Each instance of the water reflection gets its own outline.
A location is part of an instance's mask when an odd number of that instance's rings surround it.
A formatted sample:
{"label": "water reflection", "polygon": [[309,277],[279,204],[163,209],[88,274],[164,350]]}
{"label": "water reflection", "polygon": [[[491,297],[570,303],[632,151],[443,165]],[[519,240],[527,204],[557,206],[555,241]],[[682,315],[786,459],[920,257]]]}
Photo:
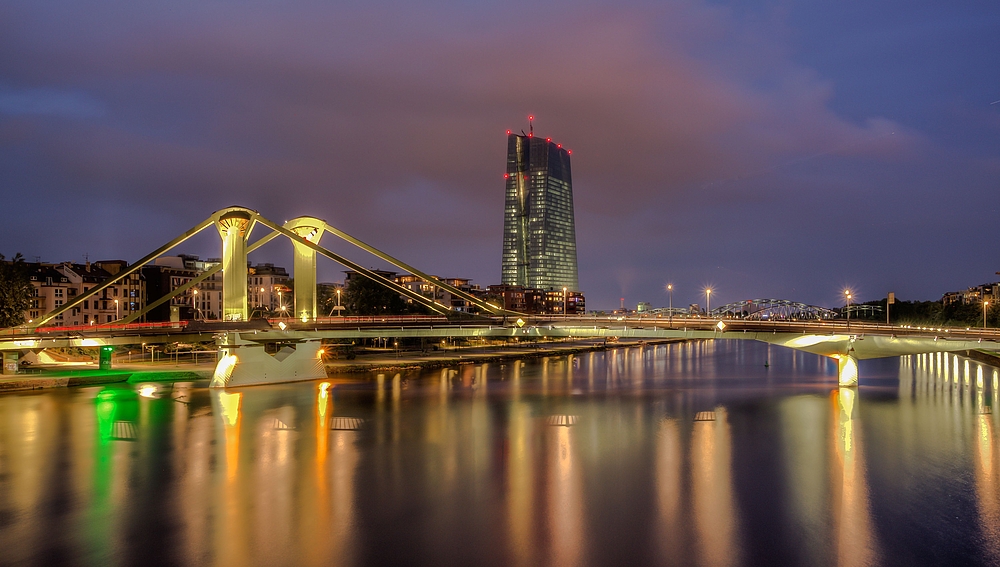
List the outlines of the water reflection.
{"label": "water reflection", "polygon": [[681,441],[681,427],[677,419],[668,419],[661,420],[656,449],[656,490],[659,516],[656,529],[653,536],[658,545],[658,558],[664,565],[684,565],[689,563],[683,543],[686,523],[682,500],[683,488],[683,449]]}
{"label": "water reflection", "polygon": [[580,465],[575,446],[575,429],[567,426],[553,426],[548,428],[546,436],[548,459],[548,480],[546,490],[548,494],[548,531],[551,537],[550,556],[546,563],[555,566],[571,566],[579,564],[583,549],[584,538],[583,527],[584,514],[582,498],[582,483]]}
{"label": "water reflection", "polygon": [[385,372],[362,383],[339,380],[214,392],[193,383],[154,383],[0,396],[0,562],[91,565],[163,563],[201,565],[350,565],[373,564],[475,565],[793,565],[920,564],[922,559],[954,564],[991,564],[1000,559],[1000,477],[996,368],[949,354],[922,355],[863,365],[861,389],[836,389],[836,367],[824,359],[760,345],[718,341],[660,345],[418,372]]}
{"label": "water reflection", "polygon": [[692,488],[692,510],[695,529],[696,556],[700,559],[698,563],[709,566],[724,566],[739,564],[738,527],[738,513],[733,502],[731,471],[731,438],[724,408],[718,406],[715,410],[715,419],[696,421],[693,426],[691,448]]}
{"label": "water reflection", "polygon": [[831,414],[835,420],[833,441],[836,458],[831,465],[831,489],[834,517],[833,523],[836,535],[837,566],[872,565],[876,558],[876,542],[872,532],[872,524],[869,507],[869,497],[865,472],[865,458],[860,430],[855,426],[857,407],[857,390],[850,388],[841,388],[831,393],[834,408]]}

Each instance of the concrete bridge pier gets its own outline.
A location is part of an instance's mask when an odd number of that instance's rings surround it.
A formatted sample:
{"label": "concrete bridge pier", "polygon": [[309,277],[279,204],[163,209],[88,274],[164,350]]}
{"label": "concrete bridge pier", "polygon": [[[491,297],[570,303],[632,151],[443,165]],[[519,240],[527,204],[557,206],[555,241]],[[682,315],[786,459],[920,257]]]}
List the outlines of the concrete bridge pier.
{"label": "concrete bridge pier", "polygon": [[[293,240],[294,257],[293,266],[293,276],[295,280],[294,293],[294,315],[304,323],[317,318],[316,278],[316,251],[301,242]],[[299,217],[288,222],[283,226],[304,240],[318,245],[325,229],[325,221],[309,217]]]}
{"label": "concrete bridge pier", "polygon": [[859,374],[858,371],[858,360],[852,347],[847,354],[834,355],[838,362],[838,374],[840,387],[857,387]]}
{"label": "concrete bridge pier", "polygon": [[218,362],[210,386],[214,388],[256,385],[323,379],[327,377],[324,363],[322,358],[323,350],[320,340],[308,340],[296,342],[281,343],[281,348],[272,354],[267,352],[264,344],[243,339],[237,331],[223,335],[216,340],[219,351]]}

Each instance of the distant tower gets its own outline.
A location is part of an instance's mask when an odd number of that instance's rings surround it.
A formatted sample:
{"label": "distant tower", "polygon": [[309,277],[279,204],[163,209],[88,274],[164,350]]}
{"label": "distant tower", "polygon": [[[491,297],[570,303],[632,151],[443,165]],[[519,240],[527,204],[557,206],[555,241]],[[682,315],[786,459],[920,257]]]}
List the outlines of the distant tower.
{"label": "distant tower", "polygon": [[533,123],[527,135],[507,132],[506,197],[505,204],[502,267],[502,284],[518,285],[549,290],[560,290],[565,287],[572,291],[579,291],[575,226],[570,161],[570,151],[548,139],[533,137]]}

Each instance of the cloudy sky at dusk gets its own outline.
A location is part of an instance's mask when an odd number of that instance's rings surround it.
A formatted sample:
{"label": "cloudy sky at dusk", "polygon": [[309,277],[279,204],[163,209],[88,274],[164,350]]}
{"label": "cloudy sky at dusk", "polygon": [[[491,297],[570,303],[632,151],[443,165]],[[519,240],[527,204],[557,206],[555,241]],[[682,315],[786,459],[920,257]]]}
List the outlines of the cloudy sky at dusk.
{"label": "cloudy sky at dusk", "polygon": [[[431,273],[499,284],[506,131],[526,129],[528,113],[536,115],[535,132],[571,147],[581,284],[591,308],[617,307],[620,298],[666,305],[665,282],[675,283],[674,305],[703,301],[700,289],[714,286],[713,304],[755,297],[777,297],[835,306],[845,285],[856,289],[861,300],[876,299],[893,290],[903,299],[938,299],[942,292],[998,279],[1000,260],[996,231],[1000,193],[1000,102],[1000,20],[1000,5],[993,2],[579,2],[224,2],[220,1],[116,2],[0,0],[0,183],[3,195],[0,252],[51,261],[139,257],[226,205],[240,204],[278,221],[312,214]],[[250,258],[291,266],[289,243],[272,243]],[[177,251],[218,256],[218,237],[206,236]],[[340,280],[339,268],[326,262],[321,280]],[[353,252],[367,266],[389,267]]]}

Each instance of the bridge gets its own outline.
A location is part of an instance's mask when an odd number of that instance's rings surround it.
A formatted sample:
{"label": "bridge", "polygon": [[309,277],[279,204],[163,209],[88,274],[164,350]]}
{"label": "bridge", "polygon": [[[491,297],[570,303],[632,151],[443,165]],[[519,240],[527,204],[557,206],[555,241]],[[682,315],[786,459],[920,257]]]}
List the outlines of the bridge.
{"label": "bridge", "polygon": [[[211,386],[225,387],[326,378],[322,354],[322,340],[384,338],[554,338],[597,339],[622,338],[646,340],[675,339],[719,339],[756,340],[837,359],[840,386],[858,385],[858,360],[914,354],[971,350],[1000,351],[1000,330],[900,326],[835,320],[831,310],[785,300],[763,299],[728,304],[712,311],[708,317],[674,317],[653,311],[641,317],[534,317],[507,310],[439,280],[313,217],[300,217],[280,225],[245,207],[224,208],[102,283],[28,325],[0,332],[0,348],[6,364],[25,352],[56,348],[94,348],[147,344],[215,341],[219,355]],[[217,228],[221,241],[223,261],[146,307],[113,324],[71,328],[45,326],[58,315],[77,306],[209,227]],[[361,274],[437,314],[429,317],[318,317],[316,302],[316,263],[319,254]],[[248,321],[247,254],[279,237],[287,238],[293,242],[294,319],[265,322]],[[479,310],[479,316],[457,320],[449,308],[320,245],[325,234],[333,235],[468,302]],[[135,324],[142,315],[174,297],[183,294],[221,269],[223,281],[222,321]],[[269,232],[251,242],[251,233],[259,225]],[[264,348],[275,344],[273,355]]]}
{"label": "bridge", "polygon": [[734,318],[754,320],[803,320],[832,319],[838,317],[838,311],[826,308],[783,299],[768,299],[754,299],[730,303],[716,308],[711,311],[711,316],[719,318]]}

